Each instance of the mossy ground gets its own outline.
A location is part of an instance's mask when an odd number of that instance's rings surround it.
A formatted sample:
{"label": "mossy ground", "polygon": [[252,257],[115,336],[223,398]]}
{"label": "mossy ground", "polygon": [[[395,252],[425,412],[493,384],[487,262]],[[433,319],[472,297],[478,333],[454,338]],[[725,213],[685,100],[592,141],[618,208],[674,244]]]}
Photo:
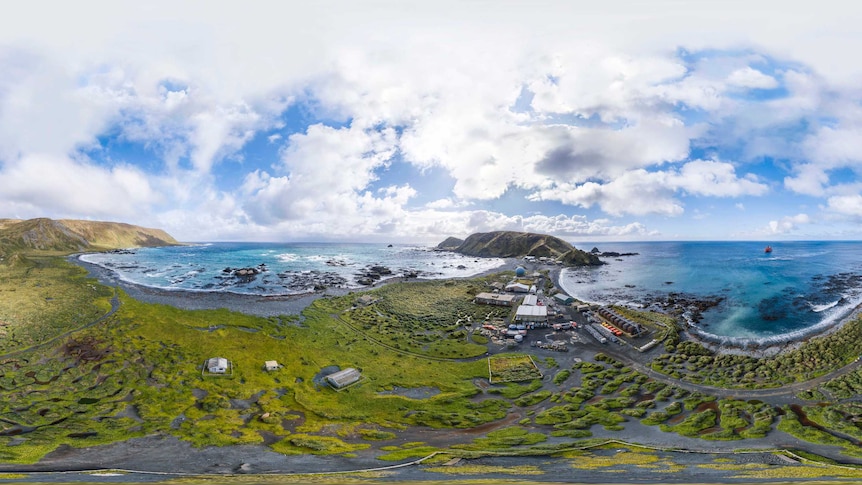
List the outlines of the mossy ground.
{"label": "mossy ground", "polygon": [[[519,413],[512,426],[489,432],[458,448],[463,453],[494,449],[522,449],[552,453],[544,442],[551,436],[580,440],[591,436],[593,425],[619,431],[635,420],[686,436],[727,440],[764,436],[773,427],[777,414],[767,403],[718,400],[651,379],[602,354],[564,369],[556,360],[538,359],[548,369],[554,369],[554,378],[544,379],[529,354],[474,360],[487,349],[468,337],[471,324],[507,311],[473,304],[471,296],[485,287],[485,279],[390,285],[374,290],[379,302],[367,307],[354,308],[355,295],[319,299],[299,315],[262,318],[221,310],[192,311],[139,302],[120,292],[121,308],[107,319],[97,321],[109,311],[113,291],[85,278],[83,271],[58,258],[27,258],[1,267],[3,297],[0,308],[5,330],[16,332],[5,351],[40,346],[6,357],[0,364],[2,431],[0,445],[0,460],[9,463],[33,463],[62,444],[82,448],[157,433],[172,434],[197,446],[268,443],[273,450],[287,454],[337,454],[348,456],[373,447],[383,460],[415,459],[439,450],[435,445],[390,445],[407,427],[470,428]],[[850,439],[858,439],[859,406],[849,403],[809,409],[809,419]],[[339,392],[319,383],[319,372],[326,366],[353,367],[362,371],[363,381]],[[780,428],[806,440],[847,446],[848,439],[835,443],[836,434],[817,433],[787,412]],[[201,364],[213,355],[230,358],[234,371],[230,379],[202,375]],[[438,388],[440,393],[422,400],[381,392],[394,388]],[[834,394],[856,390],[858,374],[852,374],[822,386]],[[489,379],[493,382],[508,379],[524,382],[495,384],[484,392],[475,382]],[[672,466],[648,461],[628,464],[672,471]],[[271,373],[263,370],[264,360],[276,360],[284,367]]]}
{"label": "mossy ground", "polygon": [[0,263],[0,335],[0,354],[4,354],[42,343],[62,333],[76,329],[93,321],[110,310],[110,301],[113,291],[86,278],[86,271],[70,264],[58,257],[44,256],[32,256],[27,258],[19,257]]}

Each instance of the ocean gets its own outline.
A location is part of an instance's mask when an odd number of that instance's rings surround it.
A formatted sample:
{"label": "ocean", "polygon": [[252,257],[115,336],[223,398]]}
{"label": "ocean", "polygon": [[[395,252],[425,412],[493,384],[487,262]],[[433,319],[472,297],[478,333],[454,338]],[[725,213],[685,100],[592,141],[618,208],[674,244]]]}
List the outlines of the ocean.
{"label": "ocean", "polygon": [[[639,307],[648,306],[650,302],[676,294],[703,299],[720,299],[720,303],[704,312],[697,326],[704,333],[731,339],[767,339],[790,335],[802,335],[813,329],[827,326],[847,316],[862,302],[862,242],[785,242],[772,244],[773,251],[766,254],[764,242],[685,242],[601,243],[594,246],[604,252],[635,253],[639,255],[604,259],[608,264],[600,267],[564,269],[559,283],[568,294],[583,300],[605,304],[624,304]],[[594,244],[577,244],[578,248],[590,251]]]}
{"label": "ocean", "polygon": [[182,246],[136,249],[81,255],[83,260],[112,270],[123,280],[140,285],[168,290],[202,291],[262,295],[286,295],[307,293],[321,287],[353,289],[365,287],[361,280],[368,277],[365,283],[406,276],[431,279],[472,276],[502,266],[506,260],[495,258],[475,258],[449,252],[435,251],[431,248],[411,245],[322,243],[206,243]]}
{"label": "ocean", "polygon": [[[565,292],[581,300],[605,304],[624,304],[642,308],[673,295],[720,301],[717,305],[705,311],[697,327],[704,333],[728,339],[761,339],[802,334],[838,321],[862,303],[862,242],[785,242],[773,244],[773,253],[765,254],[763,242],[642,242],[577,244],[578,248],[590,251],[594,246],[605,252],[634,253],[638,255],[604,258],[607,264],[600,267],[562,269],[559,282]],[[367,278],[373,266],[381,280],[407,275],[425,278],[467,277],[497,268],[506,269],[504,259],[469,257],[415,245],[316,243],[213,243],[83,255],[82,259],[111,269],[121,278],[132,283],[169,290],[201,291],[267,295],[303,294],[323,287],[354,289],[365,287],[359,280]],[[254,268],[256,274],[239,275],[237,269]]]}

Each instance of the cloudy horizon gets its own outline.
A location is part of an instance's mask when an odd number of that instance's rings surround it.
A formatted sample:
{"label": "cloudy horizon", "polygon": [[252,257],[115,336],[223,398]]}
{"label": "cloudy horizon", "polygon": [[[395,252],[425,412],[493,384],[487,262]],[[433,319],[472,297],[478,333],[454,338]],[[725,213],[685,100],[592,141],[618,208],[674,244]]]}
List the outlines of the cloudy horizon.
{"label": "cloudy horizon", "polygon": [[161,228],[183,241],[352,241],[431,242],[495,229],[550,233],[572,241],[862,239],[862,91],[858,84],[862,68],[849,54],[862,47],[862,35],[854,24],[862,7],[827,1],[813,12],[808,2],[659,0],[650,2],[612,1],[600,3],[483,1],[449,2],[373,1],[273,2],[30,2],[10,8],[0,27],[0,218],[52,217],[118,221]]}

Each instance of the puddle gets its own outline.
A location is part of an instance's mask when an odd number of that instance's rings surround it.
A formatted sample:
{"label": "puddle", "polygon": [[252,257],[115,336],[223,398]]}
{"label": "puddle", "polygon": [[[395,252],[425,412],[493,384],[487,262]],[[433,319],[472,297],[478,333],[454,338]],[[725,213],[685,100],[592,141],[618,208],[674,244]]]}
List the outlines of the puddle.
{"label": "puddle", "polygon": [[405,388],[394,386],[392,390],[378,392],[379,395],[396,395],[414,399],[426,399],[435,396],[441,392],[438,388],[426,386],[414,388]]}
{"label": "puddle", "polygon": [[327,385],[324,379],[329,375],[339,371],[341,367],[334,365],[322,368],[314,377],[312,381],[316,388],[327,387]]}

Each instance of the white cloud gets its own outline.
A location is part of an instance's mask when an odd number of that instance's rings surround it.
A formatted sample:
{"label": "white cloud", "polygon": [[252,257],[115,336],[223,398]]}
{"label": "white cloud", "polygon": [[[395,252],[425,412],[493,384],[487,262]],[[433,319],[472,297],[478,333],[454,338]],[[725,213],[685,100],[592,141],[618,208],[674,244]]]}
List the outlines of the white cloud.
{"label": "white cloud", "polygon": [[746,66],[745,68],[738,69],[734,71],[728,76],[727,81],[730,85],[743,88],[768,89],[772,89],[778,87],[778,81],[774,78],[750,67]]}
{"label": "white cloud", "polygon": [[707,160],[694,160],[683,165],[677,173],[670,176],[668,181],[670,187],[696,195],[716,197],[737,197],[745,195],[752,195],[756,196],[763,195],[768,191],[768,187],[753,176],[747,176],[739,178],[735,172],[735,167],[730,163]]}
{"label": "white cloud", "polygon": [[827,210],[845,216],[849,216],[853,218],[862,218],[862,195],[855,194],[853,195],[847,195],[833,196],[828,198],[828,203]]}
{"label": "white cloud", "polygon": [[256,222],[262,224],[277,224],[282,221],[295,220],[320,221],[340,227],[355,223],[360,224],[363,212],[368,216],[397,213],[415,191],[408,187],[386,189],[380,198],[368,193],[367,188],[377,178],[375,171],[385,165],[394,153],[395,147],[394,131],[390,130],[376,131],[354,126],[337,129],[318,124],[309,127],[306,133],[291,135],[282,153],[279,168],[281,175],[273,175],[260,171],[251,172],[245,179],[242,190],[246,196],[245,209]]}
{"label": "white cloud", "polygon": [[797,193],[814,196],[820,196],[824,194],[824,188],[829,182],[829,177],[822,167],[810,163],[796,166],[796,175],[785,177],[784,184],[787,188]]}
{"label": "white cloud", "polygon": [[555,200],[568,204],[588,208],[596,205],[609,214],[617,216],[625,214],[643,215],[652,214],[675,216],[684,213],[683,204],[673,195],[679,192],[702,196],[721,197],[736,197],[744,195],[762,195],[768,190],[767,186],[752,177],[738,178],[733,167],[730,163],[704,160],[696,160],[685,164],[679,170],[650,172],[641,169],[629,171],[605,183],[589,182],[581,184],[557,184],[552,187],[539,190],[528,196],[532,200]]}
{"label": "white cloud", "polygon": [[[862,46],[854,21],[862,5],[813,11],[802,4],[723,2],[677,2],[531,6],[507,1],[490,10],[485,5],[439,2],[378,5],[260,3],[237,15],[232,3],[211,2],[125,4],[94,2],[85,15],[77,5],[51,5],[51,17],[40,2],[16,5],[15,15],[0,17],[0,206],[8,210],[120,217],[162,210],[170,222],[201,220],[235,234],[366,234],[373,230],[428,234],[450,227],[520,226],[590,232],[577,217],[516,219],[494,212],[463,211],[517,189],[531,193],[532,200],[599,208],[609,214],[679,216],[702,197],[763,196],[783,178],[782,189],[823,198],[840,213],[853,184],[833,184],[829,175],[860,170],[862,111],[855,85],[862,68],[844,55]],[[280,159],[246,169],[240,190],[218,181],[224,158],[243,160],[249,139],[282,126],[285,108],[302,102],[302,119],[325,119],[341,129],[314,123],[289,136],[269,135],[269,143],[286,143]],[[383,183],[384,168],[395,158],[421,169],[441,170],[454,180],[454,191],[418,210],[406,209],[425,189],[422,180]],[[100,137],[145,147],[157,160],[108,160],[103,166],[87,161],[81,150],[100,151]],[[66,177],[65,188],[49,174],[44,185],[68,198],[83,193],[86,179],[101,193],[60,206],[59,197],[37,185],[26,162]],[[739,148],[738,163],[690,159],[692,147]],[[781,159],[778,175],[747,176],[745,163]],[[772,100],[750,99],[747,90],[780,88],[789,94]],[[646,231],[637,225],[616,231]]]}
{"label": "white cloud", "polygon": [[766,228],[766,234],[779,235],[787,234],[796,231],[799,225],[808,224],[811,222],[810,218],[807,214],[801,213],[794,216],[786,216],[778,220],[774,220],[769,222]]}
{"label": "white cloud", "polygon": [[26,213],[30,217],[43,216],[46,211],[65,215],[86,214],[97,217],[111,216],[134,217],[141,209],[157,202],[159,195],[151,185],[146,174],[131,166],[100,167],[84,160],[78,161],[56,155],[27,155],[13,162],[7,162],[0,170],[0,184],[3,188],[0,207],[15,207],[14,213]]}

